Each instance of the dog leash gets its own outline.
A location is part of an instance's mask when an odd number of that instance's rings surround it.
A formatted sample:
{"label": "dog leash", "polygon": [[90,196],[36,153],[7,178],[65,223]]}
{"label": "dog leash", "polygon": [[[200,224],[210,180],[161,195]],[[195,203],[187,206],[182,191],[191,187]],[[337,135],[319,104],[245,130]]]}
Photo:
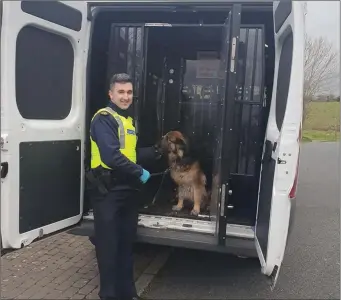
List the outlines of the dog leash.
{"label": "dog leash", "polygon": [[164,172],[167,172],[168,169],[162,172],[149,174],[151,175],[149,176],[152,177],[163,175],[166,173]]}
{"label": "dog leash", "polygon": [[165,172],[154,173],[150,176],[154,176],[152,175],[156,176],[163,175],[161,182],[158,188],[157,192],[156,192],[152,202],[152,205],[154,205],[156,201],[158,195],[160,191],[163,184],[165,178],[167,174],[170,170],[169,168],[164,171]]}

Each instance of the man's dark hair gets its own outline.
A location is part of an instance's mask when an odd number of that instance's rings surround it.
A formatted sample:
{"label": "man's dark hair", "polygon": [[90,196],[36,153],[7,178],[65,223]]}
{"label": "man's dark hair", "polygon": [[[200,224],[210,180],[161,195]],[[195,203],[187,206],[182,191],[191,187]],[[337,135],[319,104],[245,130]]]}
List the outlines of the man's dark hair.
{"label": "man's dark hair", "polygon": [[115,74],[111,77],[110,82],[110,90],[114,85],[116,83],[129,83],[133,84],[133,82],[131,76],[125,73],[118,73],[120,74]]}

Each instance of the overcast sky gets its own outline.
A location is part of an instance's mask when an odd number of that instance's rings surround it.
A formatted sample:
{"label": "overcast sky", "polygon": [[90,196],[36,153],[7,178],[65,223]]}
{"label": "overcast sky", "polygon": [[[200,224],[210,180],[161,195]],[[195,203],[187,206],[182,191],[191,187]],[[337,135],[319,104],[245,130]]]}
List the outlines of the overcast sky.
{"label": "overcast sky", "polygon": [[[324,36],[330,43],[331,41],[337,50],[340,51],[340,1],[307,1],[306,31],[308,35],[315,37]],[[336,78],[334,82],[330,82],[330,85],[325,89],[329,94],[329,92],[340,95],[340,78]]]}
{"label": "overcast sky", "polygon": [[307,1],[306,31],[309,35],[316,36],[322,36],[326,37],[329,41],[334,43],[336,48],[340,49],[340,1]]}

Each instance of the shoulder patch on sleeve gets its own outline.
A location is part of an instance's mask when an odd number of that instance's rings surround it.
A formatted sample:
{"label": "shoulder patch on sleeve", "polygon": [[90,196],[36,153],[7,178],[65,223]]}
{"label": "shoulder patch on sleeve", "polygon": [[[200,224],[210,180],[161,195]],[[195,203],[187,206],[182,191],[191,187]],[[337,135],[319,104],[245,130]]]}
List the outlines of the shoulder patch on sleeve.
{"label": "shoulder patch on sleeve", "polygon": [[101,111],[100,113],[101,115],[105,115],[105,116],[110,114],[106,111]]}

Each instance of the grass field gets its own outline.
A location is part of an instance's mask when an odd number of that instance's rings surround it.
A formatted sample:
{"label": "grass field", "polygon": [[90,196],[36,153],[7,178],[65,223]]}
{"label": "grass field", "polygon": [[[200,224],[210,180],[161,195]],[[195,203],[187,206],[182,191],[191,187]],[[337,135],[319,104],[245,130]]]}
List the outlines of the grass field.
{"label": "grass field", "polygon": [[307,116],[304,122],[303,127],[303,141],[336,141],[340,139],[340,102],[310,102],[307,108]]}

